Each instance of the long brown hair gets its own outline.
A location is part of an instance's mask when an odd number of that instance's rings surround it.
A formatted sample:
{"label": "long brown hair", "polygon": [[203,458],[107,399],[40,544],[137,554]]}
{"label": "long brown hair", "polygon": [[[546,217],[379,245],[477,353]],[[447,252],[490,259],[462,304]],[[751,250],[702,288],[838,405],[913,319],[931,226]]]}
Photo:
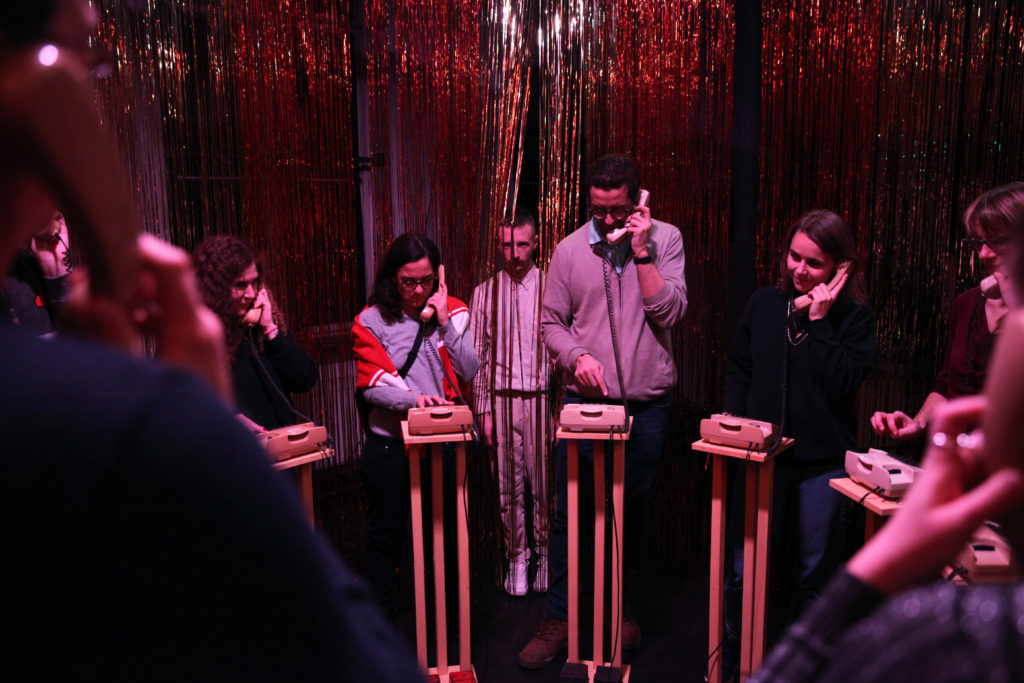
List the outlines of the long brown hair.
{"label": "long brown hair", "polygon": [[[235,351],[245,334],[246,329],[232,303],[231,293],[233,284],[251,264],[256,264],[262,287],[263,269],[259,255],[250,243],[233,235],[216,235],[208,238],[196,248],[192,255],[192,259],[200,292],[207,306],[219,316],[224,326],[228,351],[233,359]],[[277,305],[273,305],[274,323],[285,332],[284,319]]]}
{"label": "long brown hair", "polygon": [[788,266],[787,256],[794,237],[798,233],[803,233],[821,249],[823,253],[835,260],[837,266],[846,260],[851,263],[848,279],[838,297],[858,303],[867,302],[867,292],[853,235],[846,223],[836,214],[827,210],[813,210],[805,213],[798,218],[791,227],[785,241],[780,263],[779,290],[788,295],[793,295],[795,290],[792,280],[792,273]]}

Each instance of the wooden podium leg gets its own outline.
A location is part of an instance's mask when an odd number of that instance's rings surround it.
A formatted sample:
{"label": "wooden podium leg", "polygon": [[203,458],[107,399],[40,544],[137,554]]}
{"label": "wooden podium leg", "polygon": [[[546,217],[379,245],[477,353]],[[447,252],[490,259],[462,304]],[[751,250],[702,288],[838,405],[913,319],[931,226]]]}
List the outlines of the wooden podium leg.
{"label": "wooden podium leg", "polygon": [[447,674],[448,666],[446,609],[443,510],[443,458],[439,455],[431,455],[433,531],[436,643],[437,651],[437,669],[439,674]]}
{"label": "wooden podium leg", "polygon": [[296,468],[298,481],[300,499],[307,517],[311,525],[316,526],[314,511],[313,482],[313,463],[307,463]]}
{"label": "wooden podium leg", "polygon": [[726,483],[724,458],[719,455],[712,455],[713,463],[711,513],[711,532],[710,543],[711,547],[710,566],[708,677],[708,683],[721,683],[724,640],[724,600],[723,595],[724,569]]}
{"label": "wooden podium leg", "polygon": [[456,474],[457,480],[457,493],[455,503],[457,507],[458,541],[459,612],[459,662],[461,671],[469,671],[471,666],[470,625],[470,589],[469,548],[467,510],[468,503],[466,488],[466,463],[465,442],[458,442]]}
{"label": "wooden podium leg", "polygon": [[624,476],[625,442],[618,440],[614,442],[612,498],[614,522],[613,537],[611,616],[612,641],[611,646],[613,656],[612,665],[621,669],[622,651],[622,618],[624,538]]}
{"label": "wooden podium leg", "polygon": [[417,653],[418,660],[424,669],[428,667],[427,652],[426,613],[425,596],[425,572],[422,499],[420,469],[420,445],[409,445],[407,454],[410,470],[411,513],[413,536],[416,627]]}
{"label": "wooden podium leg", "polygon": [[578,493],[579,481],[578,442],[574,440],[567,440],[567,500],[568,546],[567,550],[568,560],[568,653],[567,662],[580,663],[579,652],[579,500]]}
{"label": "wooden podium leg", "polygon": [[880,527],[882,518],[878,515],[869,510],[865,509],[865,543],[873,537]]}
{"label": "wooden podium leg", "polygon": [[753,624],[751,658],[751,672],[756,671],[760,666],[764,657],[766,605],[768,592],[767,580],[770,551],[770,540],[774,460],[770,460],[754,467],[758,474],[756,559],[753,598]]}
{"label": "wooden podium leg", "polygon": [[759,492],[758,465],[753,463],[747,463],[745,480],[744,531],[744,546],[741,639],[740,676],[741,683],[752,674],[752,656],[755,579],[755,573],[757,562],[757,552],[756,535],[758,515],[757,500]]}
{"label": "wooden podium leg", "polygon": [[605,468],[604,443],[595,442],[593,450],[594,508],[594,591],[593,614],[593,663],[599,664],[604,662],[603,649],[604,615],[605,541],[606,514],[605,495]]}

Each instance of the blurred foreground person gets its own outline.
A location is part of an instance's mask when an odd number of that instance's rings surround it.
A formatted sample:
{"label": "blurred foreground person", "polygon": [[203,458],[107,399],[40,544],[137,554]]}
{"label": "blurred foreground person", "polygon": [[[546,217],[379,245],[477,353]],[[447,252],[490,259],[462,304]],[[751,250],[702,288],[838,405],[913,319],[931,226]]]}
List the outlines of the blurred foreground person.
{"label": "blurred foreground person", "polygon": [[[286,482],[271,469],[264,453],[223,405],[230,393],[219,322],[200,302],[187,255],[153,238],[115,229],[118,215],[131,215],[111,146],[98,144],[100,129],[75,57],[60,49],[48,67],[33,44],[83,22],[89,8],[84,1],[7,0],[0,8],[0,265],[6,271],[18,249],[50,220],[59,202],[82,237],[90,271],[89,293],[81,290],[65,305],[80,329],[96,333],[107,344],[66,339],[42,341],[15,326],[0,332],[0,517],[5,551],[0,577],[4,614],[12,627],[0,648],[5,675],[14,680],[418,680],[416,663],[328,546],[312,532]],[[150,363],[109,345],[137,349],[140,322],[157,340],[163,363]],[[113,222],[94,220],[113,204]],[[102,172],[75,172],[82,164]],[[61,115],[39,116],[42,107]]]}

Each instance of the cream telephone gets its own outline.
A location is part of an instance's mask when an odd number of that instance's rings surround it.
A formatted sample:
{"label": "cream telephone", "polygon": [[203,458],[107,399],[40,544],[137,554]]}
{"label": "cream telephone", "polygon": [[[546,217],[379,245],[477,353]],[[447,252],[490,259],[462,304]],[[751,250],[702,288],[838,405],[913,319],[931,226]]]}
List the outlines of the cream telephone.
{"label": "cream telephone", "polygon": [[1000,299],[1002,296],[1001,289],[998,281],[994,275],[990,275],[982,279],[979,285],[980,289],[983,296],[988,299]]}
{"label": "cream telephone", "polygon": [[[431,305],[426,305],[420,313],[421,320],[425,322],[429,321],[436,313],[435,309]],[[445,270],[443,264],[438,266],[438,285],[445,285]]]}
{"label": "cream telephone", "polygon": [[758,451],[762,451],[774,444],[778,437],[779,427],[771,423],[725,414],[713,414],[709,418],[701,420],[700,431],[702,439],[707,442],[721,445]]}
{"label": "cream telephone", "polygon": [[956,563],[965,570],[967,580],[972,583],[989,582],[1008,582],[1016,580],[1020,575],[1020,569],[1007,539],[992,529],[987,524],[983,524],[972,535],[971,539],[958,553]]}
{"label": "cream telephone", "polygon": [[[833,277],[826,287],[834,294],[841,290],[845,283],[845,277],[848,276],[852,267],[852,262],[848,261],[844,261],[839,264]],[[804,311],[810,308],[813,300],[809,294],[805,294],[796,298],[793,303],[794,309],[798,311]]]}
{"label": "cream telephone", "polygon": [[[610,245],[618,245],[626,236],[630,234],[629,230],[624,226],[608,232],[605,239]],[[638,207],[646,207],[648,204],[650,193],[645,189],[641,189],[639,198]]]}
{"label": "cream telephone", "polygon": [[54,193],[78,243],[89,266],[90,287],[95,291],[127,304],[134,293],[138,267],[137,248],[138,224],[128,184],[111,139],[101,127],[88,87],[88,74],[81,63],[64,50],[52,45],[44,45],[6,54],[0,62],[0,162],[9,168],[17,168],[36,173]]}
{"label": "cream telephone", "polygon": [[625,421],[625,408],[621,405],[599,404],[583,403],[585,404],[569,404],[564,406],[560,414],[559,423],[562,430],[574,432],[590,432],[607,433],[611,431],[622,432]]}
{"label": "cream telephone", "polygon": [[905,463],[893,457],[883,450],[871,448],[865,453],[860,453],[850,450],[846,451],[845,464],[846,470],[852,480],[870,489],[875,490],[881,495],[888,498],[901,498],[913,483],[920,468]]}
{"label": "cream telephone", "polygon": [[308,453],[316,452],[327,439],[326,427],[318,426],[311,422],[299,424],[255,434],[257,439],[267,452],[275,460],[282,460]]}
{"label": "cream telephone", "polygon": [[424,435],[458,433],[473,430],[473,416],[469,407],[465,405],[443,405],[409,409],[407,418],[409,435]]}

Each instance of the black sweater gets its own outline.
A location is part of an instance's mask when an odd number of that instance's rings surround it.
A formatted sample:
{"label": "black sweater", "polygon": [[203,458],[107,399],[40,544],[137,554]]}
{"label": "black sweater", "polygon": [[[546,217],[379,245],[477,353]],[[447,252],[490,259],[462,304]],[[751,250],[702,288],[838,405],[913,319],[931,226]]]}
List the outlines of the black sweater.
{"label": "black sweater", "polygon": [[318,371],[316,365],[288,333],[280,332],[271,340],[264,340],[264,352],[258,352],[257,330],[251,327],[239,345],[232,366],[232,379],[239,412],[266,429],[274,429],[301,422],[290,407],[290,397],[284,398],[291,393],[304,393],[312,389],[318,379]]}
{"label": "black sweater", "polygon": [[[836,302],[825,318],[811,322],[805,314],[793,314],[796,325],[787,336],[787,307],[789,299],[776,286],[761,288],[751,297],[727,357],[725,392],[725,410],[732,414],[775,423],[784,422],[784,435],[796,438],[796,444],[785,457],[805,462],[840,464],[846,450],[856,447],[856,424],[852,397],[874,364],[876,345],[875,320],[869,305],[840,300]],[[788,366],[786,388],[787,412],[782,416],[783,364]]]}

